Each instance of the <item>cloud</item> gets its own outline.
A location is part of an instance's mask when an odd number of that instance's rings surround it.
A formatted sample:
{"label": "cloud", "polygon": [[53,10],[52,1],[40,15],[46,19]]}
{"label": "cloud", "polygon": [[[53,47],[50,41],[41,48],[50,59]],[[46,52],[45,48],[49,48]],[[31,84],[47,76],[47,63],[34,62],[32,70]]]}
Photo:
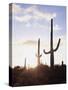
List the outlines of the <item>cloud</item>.
{"label": "cloud", "polygon": [[[56,31],[61,31],[62,29],[58,24],[54,24],[56,25],[53,25],[53,30]],[[49,26],[49,30],[51,30],[51,26]]]}
{"label": "cloud", "polygon": [[40,11],[40,8],[39,10],[37,5],[30,6],[27,8],[21,7],[20,5],[14,4],[13,5],[13,13],[17,14],[21,14],[20,15],[16,15],[15,18],[17,21],[22,22],[28,23],[29,22],[32,20],[32,21],[35,20],[38,22],[40,21],[38,20],[43,20],[41,19],[48,21],[52,18],[55,18],[56,17],[56,13],[55,12],[51,13],[45,12]]}
{"label": "cloud", "polygon": [[62,29],[57,23],[54,27],[55,32],[56,31],[60,31]]}
{"label": "cloud", "polygon": [[22,43],[25,45],[36,45],[37,43],[37,41],[33,40],[28,40]]}
{"label": "cloud", "polygon": [[48,21],[52,19],[50,18],[52,18],[56,17],[56,13],[48,13],[46,12],[44,13],[36,10],[35,15],[36,13],[35,18],[38,19],[36,18],[41,19],[43,19]]}
{"label": "cloud", "polygon": [[26,22],[30,20],[31,18],[31,16],[30,15],[27,15],[23,16],[19,16],[21,17],[15,16],[15,19],[20,22]]}
{"label": "cloud", "polygon": [[17,14],[21,13],[23,9],[18,5],[16,4],[12,4],[12,10],[13,14]]}

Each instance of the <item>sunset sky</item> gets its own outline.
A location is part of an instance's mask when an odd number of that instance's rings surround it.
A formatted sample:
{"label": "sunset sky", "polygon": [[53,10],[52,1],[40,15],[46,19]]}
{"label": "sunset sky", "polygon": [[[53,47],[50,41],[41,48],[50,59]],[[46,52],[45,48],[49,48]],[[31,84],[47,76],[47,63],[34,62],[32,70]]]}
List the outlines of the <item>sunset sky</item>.
{"label": "sunset sky", "polygon": [[[61,64],[62,59],[66,65],[66,7],[62,6],[51,6],[43,5],[21,4],[12,4],[12,67],[19,65],[19,66],[23,66],[24,64],[25,57],[27,61],[26,60],[27,66],[34,67],[37,65],[37,56],[36,58],[37,50],[38,42],[38,38],[40,38],[40,44],[41,44],[40,48],[40,52],[42,55],[41,59],[41,63],[45,64],[50,65],[50,54],[47,54],[47,55],[43,53],[43,49],[46,49],[44,50],[49,51],[50,49],[50,31],[51,25],[50,27],[51,22],[51,18],[53,18],[54,24],[53,28],[54,34],[54,41],[53,45],[54,43],[54,48],[56,47],[59,39],[60,37],[61,39],[60,45],[58,49],[54,54],[55,55],[54,58],[55,58],[54,60],[55,64]],[[10,18],[11,16],[11,11],[10,13]],[[11,18],[10,19],[11,21]]]}

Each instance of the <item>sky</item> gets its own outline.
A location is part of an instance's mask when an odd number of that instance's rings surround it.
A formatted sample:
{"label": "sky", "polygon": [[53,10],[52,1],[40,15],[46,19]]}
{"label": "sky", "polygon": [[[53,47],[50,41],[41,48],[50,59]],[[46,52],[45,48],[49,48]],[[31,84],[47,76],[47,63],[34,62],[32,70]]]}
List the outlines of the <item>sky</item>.
{"label": "sky", "polygon": [[[14,3],[16,4],[12,4],[12,12],[10,10],[9,14],[10,13],[10,22],[12,21],[12,62],[12,67],[17,66],[24,66],[25,59],[26,57],[26,61],[27,67],[30,66],[28,67],[33,67],[37,66],[37,58],[36,56],[37,52],[38,40],[40,37],[40,54],[42,54],[41,61],[42,64],[46,64],[50,66],[50,54],[44,54],[43,49],[46,49],[44,50],[49,51],[50,49],[50,38],[51,18],[53,18],[53,28],[54,36],[53,34],[54,38],[53,39],[54,41],[53,46],[54,44],[54,48],[56,48],[59,38],[61,38],[61,40],[60,45],[58,49],[54,54],[54,63],[57,64],[61,64],[62,60],[63,60],[66,65],[66,7],[62,6],[52,6],[44,5],[30,4],[26,4],[18,3],[20,4],[16,3],[18,4]],[[10,24],[11,24],[11,23],[8,23]],[[12,16],[11,14],[12,13]]]}

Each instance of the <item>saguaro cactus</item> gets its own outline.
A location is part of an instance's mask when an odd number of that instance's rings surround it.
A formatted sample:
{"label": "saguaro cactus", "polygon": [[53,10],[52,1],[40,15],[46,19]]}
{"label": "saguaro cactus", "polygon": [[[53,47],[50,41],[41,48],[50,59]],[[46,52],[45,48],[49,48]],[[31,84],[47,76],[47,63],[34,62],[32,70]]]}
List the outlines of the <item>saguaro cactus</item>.
{"label": "saguaro cactus", "polygon": [[24,63],[24,68],[26,68],[26,57]]}
{"label": "saguaro cactus", "polygon": [[40,58],[42,55],[43,54],[40,55],[40,39],[38,39],[38,55],[37,53],[36,57],[37,55],[38,65],[40,65]]}
{"label": "saguaro cactus", "polygon": [[60,37],[59,40],[55,49],[53,49],[53,19],[51,19],[51,27],[50,40],[50,51],[46,52],[45,50],[42,51],[46,54],[50,54],[50,64],[52,68],[54,65],[54,52],[57,51],[60,44],[60,39],[61,41]]}

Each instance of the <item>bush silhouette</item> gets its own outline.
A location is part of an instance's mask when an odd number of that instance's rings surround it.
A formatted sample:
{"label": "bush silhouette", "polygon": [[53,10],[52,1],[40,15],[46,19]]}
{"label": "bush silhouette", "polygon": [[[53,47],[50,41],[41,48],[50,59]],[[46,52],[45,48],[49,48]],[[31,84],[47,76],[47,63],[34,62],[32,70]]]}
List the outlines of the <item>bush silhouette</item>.
{"label": "bush silhouette", "polygon": [[52,84],[66,83],[66,65],[61,66],[63,65],[56,65],[52,68],[46,65],[41,64],[35,68],[31,68],[27,69],[19,66],[17,66],[13,68],[9,67],[10,75],[11,73],[9,80],[10,78],[10,85],[15,86],[22,86],[37,85]]}

